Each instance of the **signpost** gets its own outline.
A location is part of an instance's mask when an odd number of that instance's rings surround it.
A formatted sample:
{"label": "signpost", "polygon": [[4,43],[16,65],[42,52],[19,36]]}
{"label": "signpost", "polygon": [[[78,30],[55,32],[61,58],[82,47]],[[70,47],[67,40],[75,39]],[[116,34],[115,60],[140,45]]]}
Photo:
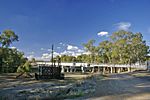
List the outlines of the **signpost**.
{"label": "signpost", "polygon": [[52,43],[52,55],[51,55],[52,67],[55,65],[52,63],[54,63],[53,58],[53,51],[54,45]]}

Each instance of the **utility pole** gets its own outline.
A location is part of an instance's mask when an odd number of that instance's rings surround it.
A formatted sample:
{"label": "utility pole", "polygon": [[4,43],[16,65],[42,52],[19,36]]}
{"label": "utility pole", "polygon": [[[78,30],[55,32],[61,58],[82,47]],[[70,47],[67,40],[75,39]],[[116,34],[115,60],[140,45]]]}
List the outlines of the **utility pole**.
{"label": "utility pole", "polygon": [[52,68],[54,64],[52,63],[54,62],[53,59],[53,51],[54,45],[52,43],[52,53],[51,51],[52,55],[51,56],[52,66]]}

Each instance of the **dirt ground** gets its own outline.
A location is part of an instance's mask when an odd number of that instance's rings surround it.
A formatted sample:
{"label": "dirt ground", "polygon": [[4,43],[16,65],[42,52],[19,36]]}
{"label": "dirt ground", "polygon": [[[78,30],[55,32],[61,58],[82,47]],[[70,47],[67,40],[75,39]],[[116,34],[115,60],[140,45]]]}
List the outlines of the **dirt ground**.
{"label": "dirt ground", "polygon": [[[39,84],[47,82],[56,83],[56,84],[59,83],[68,83],[73,82],[79,80],[79,81],[88,77],[92,75],[88,73],[83,74],[79,73],[65,73],[65,79],[63,80],[53,80],[55,79],[51,80],[36,80],[35,77],[31,78],[26,78],[24,74],[22,77],[21,77],[17,79],[16,80],[16,76],[19,74],[17,73],[7,73],[3,74],[0,74],[0,89],[4,88],[13,87],[19,86],[22,85],[30,85],[34,84],[38,83],[36,84],[41,83]],[[34,76],[33,73],[32,75]]]}
{"label": "dirt ground", "polygon": [[[27,91],[31,91],[35,90],[39,91],[44,92],[45,90],[40,91],[42,90],[40,89],[44,89],[48,87],[49,89],[54,88],[64,87],[69,86],[72,84],[77,83],[91,76],[93,74],[87,73],[84,74],[80,73],[65,73],[65,79],[63,80],[52,79],[48,80],[37,80],[33,77],[34,78],[25,78],[25,76],[19,77],[21,78],[16,79],[17,73],[6,73],[4,74],[0,74],[0,100],[2,99],[3,100],[16,100],[15,98],[17,97],[16,94],[21,93]],[[58,90],[57,88],[56,90]],[[28,96],[27,94],[26,96]],[[18,98],[17,100],[19,100]],[[11,98],[13,99],[10,99]]]}
{"label": "dirt ground", "polygon": [[[104,78],[101,79],[96,81],[96,91],[83,97],[78,98],[74,98],[74,99],[79,100],[150,100],[150,72],[144,71],[135,71],[137,72],[128,73],[105,75]],[[14,90],[14,89],[18,90],[23,88],[21,87],[30,88],[33,86],[35,87],[35,88],[40,86],[40,87],[45,85],[47,82],[43,81],[38,81],[33,78],[23,78],[15,79],[16,74],[12,73],[13,74],[9,73],[10,74],[6,74],[0,75],[0,94],[3,94],[7,92],[12,92],[9,90]],[[87,77],[91,76],[91,74],[72,73],[68,74],[65,74],[66,77],[65,80],[49,80],[48,79],[48,84],[66,84],[80,80],[84,79]]]}
{"label": "dirt ground", "polygon": [[108,76],[101,80],[99,80],[98,79],[97,84],[95,93],[89,95],[82,98],[80,99],[93,100],[150,100],[150,72],[144,71],[138,71],[136,72],[120,74],[118,74],[106,75]]}

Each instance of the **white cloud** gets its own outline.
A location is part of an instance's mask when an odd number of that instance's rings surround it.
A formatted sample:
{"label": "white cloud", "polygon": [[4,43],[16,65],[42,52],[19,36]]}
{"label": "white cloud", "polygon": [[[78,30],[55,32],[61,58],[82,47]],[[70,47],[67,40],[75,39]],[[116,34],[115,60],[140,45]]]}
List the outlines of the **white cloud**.
{"label": "white cloud", "polygon": [[66,50],[62,52],[61,51],[60,55],[72,55],[73,51],[68,51]]}
{"label": "white cloud", "polygon": [[47,53],[43,53],[45,54],[42,54],[42,59],[50,59],[51,57],[51,55]]}
{"label": "white cloud", "polygon": [[8,48],[13,49],[17,49],[17,51],[24,52],[16,47],[13,46]]}
{"label": "white cloud", "polygon": [[35,54],[36,53],[32,51],[31,54]]}
{"label": "white cloud", "polygon": [[79,48],[76,50],[71,50],[73,49],[69,50],[66,50],[60,53],[60,56],[63,55],[75,56],[75,57],[80,55],[85,54],[85,50],[79,49]]}
{"label": "white cloud", "polygon": [[78,50],[78,47],[77,46],[69,45],[67,46],[67,50]]}
{"label": "white cloud", "polygon": [[98,32],[97,35],[100,36],[107,36],[108,34],[108,32],[102,31],[100,32]]}
{"label": "white cloud", "polygon": [[[79,47],[72,45],[70,45],[66,44],[66,50],[65,50],[61,52],[56,52],[52,53],[55,54],[52,56],[56,57],[58,54],[59,56],[64,55],[75,56],[76,57],[83,54],[90,54],[83,49],[80,49]],[[42,54],[41,57],[35,57],[32,55],[31,55],[27,58],[33,58],[33,57],[37,59],[38,60],[50,61],[52,54],[51,56],[51,52],[46,52]],[[47,49],[47,51],[51,51],[51,49]],[[41,50],[46,50],[44,48]],[[58,47],[56,48],[60,48],[62,47]]]}
{"label": "white cloud", "polygon": [[43,51],[45,49],[43,48],[39,49]]}
{"label": "white cloud", "polygon": [[57,47],[57,49],[60,49],[62,47]]}
{"label": "white cloud", "polygon": [[61,54],[57,53],[59,52],[55,52],[53,53],[54,57]]}
{"label": "white cloud", "polygon": [[121,22],[116,24],[117,26],[118,31],[119,30],[123,30],[128,31],[131,27],[131,23],[129,22]]}
{"label": "white cloud", "polygon": [[47,51],[51,52],[53,50],[49,49]]}
{"label": "white cloud", "polygon": [[16,49],[16,47],[10,47],[10,49]]}
{"label": "white cloud", "polygon": [[63,55],[67,55],[72,56],[76,56],[76,52],[72,51],[66,51],[65,49],[65,51],[60,54]]}
{"label": "white cloud", "polygon": [[78,49],[78,53],[81,53],[86,52],[84,50],[80,49]]}
{"label": "white cloud", "polygon": [[59,44],[63,46],[66,46],[66,44],[61,42]]}
{"label": "white cloud", "polygon": [[33,52],[27,52],[27,55],[34,55],[36,53],[32,51]]}
{"label": "white cloud", "polygon": [[[43,53],[41,58],[44,60],[50,60],[52,55],[51,53]],[[56,57],[57,55],[61,55],[59,53],[55,52],[54,51],[53,56]]]}
{"label": "white cloud", "polygon": [[61,42],[58,44],[62,45],[64,43]]}
{"label": "white cloud", "polygon": [[150,45],[150,41],[146,41],[146,43],[149,47]]}
{"label": "white cloud", "polygon": [[88,55],[92,53],[90,52],[84,52],[83,54],[84,54]]}
{"label": "white cloud", "polygon": [[33,58],[35,58],[34,55],[33,56],[32,54],[26,57],[30,60]]}

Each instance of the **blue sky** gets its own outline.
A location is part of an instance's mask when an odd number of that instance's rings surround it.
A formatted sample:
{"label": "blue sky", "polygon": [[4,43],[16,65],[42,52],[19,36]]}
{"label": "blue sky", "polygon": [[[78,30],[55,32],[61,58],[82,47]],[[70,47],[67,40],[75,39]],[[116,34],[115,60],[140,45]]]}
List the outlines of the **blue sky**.
{"label": "blue sky", "polygon": [[109,34],[110,36],[112,32],[122,29],[127,30],[135,32],[141,32],[146,40],[148,45],[150,45],[150,0],[0,0],[0,32],[6,29],[11,29],[15,31],[19,36],[19,42],[14,43],[10,46],[15,47],[24,52],[26,56],[30,58],[35,57],[39,59],[50,59],[50,52],[51,44],[55,44],[55,54],[64,54],[77,55],[84,52],[83,49],[82,44],[86,42],[91,39],[95,39],[97,44],[102,41],[107,39]]}

